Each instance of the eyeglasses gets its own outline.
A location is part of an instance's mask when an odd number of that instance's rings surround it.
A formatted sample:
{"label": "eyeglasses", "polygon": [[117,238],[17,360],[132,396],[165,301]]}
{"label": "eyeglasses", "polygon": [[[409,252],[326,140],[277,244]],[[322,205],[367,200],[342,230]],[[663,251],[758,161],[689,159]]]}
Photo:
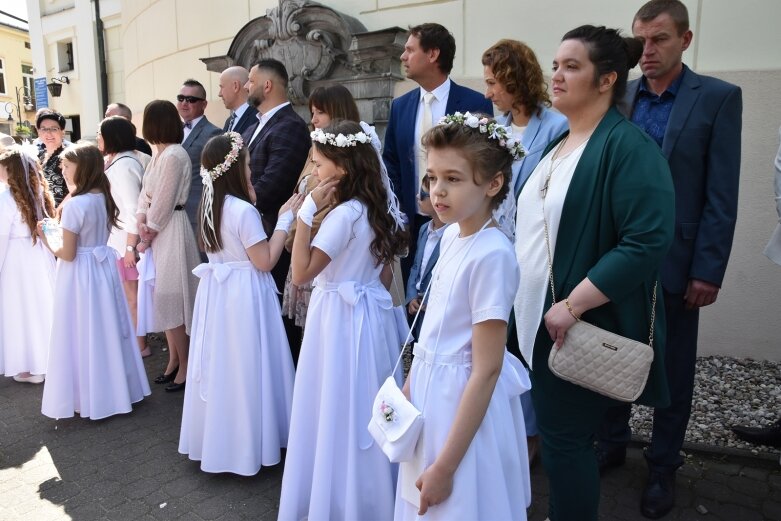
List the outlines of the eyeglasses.
{"label": "eyeglasses", "polygon": [[205,101],[205,98],[204,98],[193,96],[177,95],[177,97],[176,98],[178,102],[186,102],[192,104],[193,104],[200,101]]}
{"label": "eyeglasses", "polygon": [[54,133],[59,132],[62,130],[58,127],[52,127],[50,128],[42,127],[38,129],[39,134],[40,133]]}

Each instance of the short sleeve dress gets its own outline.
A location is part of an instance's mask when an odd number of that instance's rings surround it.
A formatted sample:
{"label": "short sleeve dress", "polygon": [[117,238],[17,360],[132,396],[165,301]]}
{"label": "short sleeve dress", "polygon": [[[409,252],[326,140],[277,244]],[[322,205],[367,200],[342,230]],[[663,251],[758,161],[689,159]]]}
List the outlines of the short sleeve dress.
{"label": "short sleeve dress", "polygon": [[383,381],[390,375],[407,331],[399,331],[390,294],[378,279],[382,270],[369,249],[375,234],[368,222],[366,206],[356,200],[350,200],[329,211],[311,245],[323,252],[332,260],[315,279],[297,370],[293,399],[293,409],[279,510],[279,520],[321,519],[370,520],[392,520],[396,469],[372,439],[367,428],[370,419],[373,400]]}
{"label": "short sleeve dress", "polygon": [[[489,319],[508,320],[519,279],[519,270],[511,243],[499,228],[490,228],[463,238],[459,237],[459,225],[451,225],[445,232],[440,245],[441,256],[434,270],[426,316],[416,345],[409,378],[412,403],[422,412],[425,419],[419,445],[424,469],[432,464],[443,447],[453,422],[471,372],[472,346],[472,326]],[[394,520],[401,521],[421,519],[442,521],[465,520],[524,520],[531,499],[528,458],[523,413],[519,396],[531,387],[528,375],[519,360],[505,351],[503,366],[484,418],[454,476],[452,494],[443,502],[430,508],[422,518],[417,517],[418,508],[403,498],[401,492],[410,479],[413,484],[418,477],[403,463],[397,490]]]}
{"label": "short sleeve dress", "polygon": [[199,265],[194,271],[200,280],[196,297],[179,446],[179,452],[201,462],[201,470],[208,472],[229,472],[248,476],[256,474],[261,467],[279,464],[282,448],[287,446],[295,371],[283,324],[275,284],[270,273],[257,270],[249,259],[246,249],[266,239],[259,213],[252,204],[228,195],[224,200],[220,227],[222,246],[221,251],[208,253],[209,263]]}
{"label": "short sleeve dress", "polygon": [[95,193],[85,193],[71,198],[62,209],[62,229],[77,233],[77,253],[73,261],[58,260],[55,281],[54,308],[47,376],[43,393],[42,414],[56,419],[72,417],[76,411],[83,417],[98,419],[133,410],[131,405],[150,393],[147,377],[136,342],[124,293],[116,267],[114,251],[107,245],[109,233],[104,195]]}

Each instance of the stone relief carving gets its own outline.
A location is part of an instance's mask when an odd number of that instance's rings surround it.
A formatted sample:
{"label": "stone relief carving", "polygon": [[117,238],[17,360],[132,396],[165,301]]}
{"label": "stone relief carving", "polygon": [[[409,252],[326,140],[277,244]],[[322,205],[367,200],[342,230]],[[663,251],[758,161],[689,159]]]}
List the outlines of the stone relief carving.
{"label": "stone relief carving", "polygon": [[273,58],[285,64],[290,78],[288,93],[291,100],[304,114],[309,94],[316,86],[340,82],[353,92],[364,120],[383,124],[387,119],[395,82],[401,80],[399,57],[406,39],[406,31],[396,27],[378,31],[367,32],[365,26],[356,19],[315,2],[307,0],[280,0],[278,6],[268,10],[266,15],[251,21],[238,31],[226,55],[201,59],[210,71],[219,72],[232,65],[237,64],[249,68],[260,59]]}

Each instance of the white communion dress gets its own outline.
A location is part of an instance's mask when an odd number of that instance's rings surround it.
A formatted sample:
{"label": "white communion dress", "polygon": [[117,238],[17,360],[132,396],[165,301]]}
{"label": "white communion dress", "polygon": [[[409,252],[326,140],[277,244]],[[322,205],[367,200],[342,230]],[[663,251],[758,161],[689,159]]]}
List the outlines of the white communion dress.
{"label": "white communion dress", "polygon": [[0,183],[0,374],[11,376],[26,372],[36,375],[46,374],[48,350],[52,319],[55,264],[55,258],[39,239],[34,245],[30,228],[24,221],[11,192],[5,184]]}
{"label": "white communion dress", "polygon": [[391,296],[379,280],[382,269],[369,249],[375,234],[368,222],[366,206],[356,200],[350,200],[334,208],[325,218],[311,245],[323,252],[332,260],[315,279],[297,371],[293,402],[293,414],[283,479],[278,519],[286,521],[315,520],[392,520],[397,469],[374,442],[367,430],[374,398],[381,384],[390,374],[407,331],[400,330],[395,317]]}
{"label": "white communion dress", "polygon": [[281,459],[281,448],[287,447],[295,372],[291,353],[284,329],[275,283],[270,273],[257,270],[249,259],[246,249],[266,239],[259,212],[250,204],[232,196],[224,198],[220,229],[222,250],[208,253],[209,263],[197,266],[193,271],[200,280],[195,301],[187,378],[179,445],[179,452],[201,462],[201,470],[208,472],[228,472],[248,476],[256,474],[262,466],[276,465]]}
{"label": "white communion dress", "polygon": [[426,316],[414,354],[410,375],[411,402],[424,414],[424,426],[416,451],[422,464],[412,472],[410,464],[402,464],[395,506],[395,521],[423,519],[435,521],[510,520],[525,520],[527,507],[531,499],[526,437],[520,394],[531,388],[528,374],[518,359],[505,351],[503,365],[484,418],[454,476],[452,494],[443,502],[430,508],[422,518],[417,515],[418,507],[403,498],[402,490],[410,490],[422,471],[433,463],[445,444],[470,375],[473,350],[472,326],[487,320],[508,320],[519,280],[519,270],[511,243],[499,228],[488,228],[475,235],[459,238],[459,225],[451,225],[445,232],[440,246],[442,254],[434,270]]}
{"label": "white communion dress", "polygon": [[75,412],[94,420],[132,411],[132,405],[151,393],[132,326],[124,293],[116,266],[116,252],[107,245],[109,233],[104,195],[94,193],[87,193],[71,198],[63,207],[61,224],[63,229],[77,234],[77,253],[73,261],[58,260],[55,279],[54,310],[47,374],[43,395],[42,414],[55,419],[73,417]]}

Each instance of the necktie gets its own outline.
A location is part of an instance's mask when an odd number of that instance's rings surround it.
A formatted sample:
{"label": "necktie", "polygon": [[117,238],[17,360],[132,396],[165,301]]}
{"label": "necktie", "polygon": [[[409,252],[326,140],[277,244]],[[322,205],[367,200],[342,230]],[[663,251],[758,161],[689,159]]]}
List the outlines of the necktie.
{"label": "necktie", "polygon": [[[431,92],[426,92],[423,97],[423,109],[419,127],[419,134],[421,138],[432,126],[432,118],[431,105],[435,97]],[[419,190],[421,182],[426,172],[427,165],[425,153],[420,142],[418,144],[418,175],[417,179],[418,183],[416,187],[416,192]]]}
{"label": "necktie", "polygon": [[184,122],[184,127],[190,129],[192,128],[192,124],[191,121],[186,121],[188,122]]}
{"label": "necktie", "polygon": [[233,126],[236,118],[236,113],[232,110],[231,113],[228,123],[227,129],[228,131],[232,131],[233,130]]}

